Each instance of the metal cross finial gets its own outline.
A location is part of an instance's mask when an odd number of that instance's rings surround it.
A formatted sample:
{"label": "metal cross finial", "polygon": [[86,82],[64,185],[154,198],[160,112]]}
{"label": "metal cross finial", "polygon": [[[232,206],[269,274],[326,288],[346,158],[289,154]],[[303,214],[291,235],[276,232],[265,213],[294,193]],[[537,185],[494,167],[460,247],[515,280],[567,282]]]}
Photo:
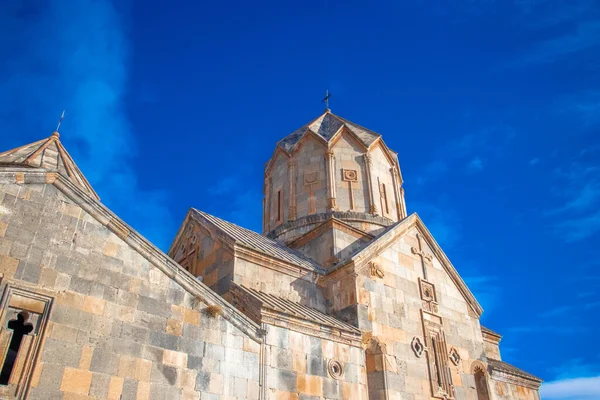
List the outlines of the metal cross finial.
{"label": "metal cross finial", "polygon": [[65,110],[63,110],[62,114],[59,121],[57,125],[56,132],[58,132],[61,124],[64,118],[65,114]]}
{"label": "metal cross finial", "polygon": [[330,110],[329,105],[329,100],[331,96],[327,89],[326,91],[326,95],[322,101],[326,103],[326,111],[328,111]]}

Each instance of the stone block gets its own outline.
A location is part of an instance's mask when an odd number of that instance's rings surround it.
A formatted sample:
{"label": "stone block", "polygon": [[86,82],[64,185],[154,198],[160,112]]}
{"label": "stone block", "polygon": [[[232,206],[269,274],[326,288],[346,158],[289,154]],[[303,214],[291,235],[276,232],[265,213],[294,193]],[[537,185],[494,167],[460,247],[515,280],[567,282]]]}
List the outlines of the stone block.
{"label": "stone block", "polygon": [[65,368],[61,383],[60,390],[64,392],[69,392],[78,394],[87,395],[90,389],[92,378],[92,373],[88,371],[66,367],[68,368]]}

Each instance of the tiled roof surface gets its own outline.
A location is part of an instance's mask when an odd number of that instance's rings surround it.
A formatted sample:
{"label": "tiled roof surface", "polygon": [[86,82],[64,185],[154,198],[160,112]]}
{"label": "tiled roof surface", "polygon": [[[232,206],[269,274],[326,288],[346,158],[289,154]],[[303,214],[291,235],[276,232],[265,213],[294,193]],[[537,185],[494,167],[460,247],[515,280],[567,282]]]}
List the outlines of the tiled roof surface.
{"label": "tiled roof surface", "polygon": [[542,382],[542,379],[539,378],[503,361],[491,359],[488,359],[488,364],[493,370],[497,370],[506,373],[514,375],[527,379],[539,382]]}
{"label": "tiled roof surface", "polygon": [[283,313],[331,327],[360,334],[360,331],[355,327],[310,307],[305,306],[293,301],[276,296],[243,286],[237,286],[261,302],[263,307],[272,309]]}
{"label": "tiled roof surface", "polygon": [[59,140],[59,135],[55,132],[50,137],[15,149],[0,153],[0,165],[14,165],[41,168],[60,173],[82,190],[86,192],[98,201],[98,196]]}
{"label": "tiled roof surface", "polygon": [[329,141],[340,128],[344,126],[353,133],[367,146],[374,142],[381,135],[335,115],[327,111],[315,120],[290,134],[280,141],[278,145],[288,152],[291,151],[294,146],[308,130],[309,130],[323,138],[325,141]]}
{"label": "tiled roof surface", "polygon": [[322,268],[315,262],[298,251],[288,247],[282,242],[268,238],[260,234],[196,209],[193,209],[196,215],[216,227],[223,232],[237,243],[255,250],[264,254],[290,263],[306,269],[322,272]]}

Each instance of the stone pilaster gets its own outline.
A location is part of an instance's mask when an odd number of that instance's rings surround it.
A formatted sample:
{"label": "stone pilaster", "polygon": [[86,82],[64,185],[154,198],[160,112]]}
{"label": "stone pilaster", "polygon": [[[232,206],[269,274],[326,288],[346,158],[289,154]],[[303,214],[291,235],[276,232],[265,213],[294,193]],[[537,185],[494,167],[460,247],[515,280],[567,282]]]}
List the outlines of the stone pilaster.
{"label": "stone pilaster", "polygon": [[291,158],[288,162],[288,169],[289,177],[288,175],[289,185],[289,215],[288,219],[291,221],[295,220],[297,216],[297,210],[296,203],[297,199],[296,192],[297,177],[296,168],[296,161]]}
{"label": "stone pilaster", "polygon": [[327,201],[327,210],[332,212],[336,210],[336,192],[335,169],[335,157],[333,151],[327,151],[325,155],[326,163],[327,187],[328,194]]}
{"label": "stone pilaster", "polygon": [[395,197],[396,201],[396,205],[397,215],[398,220],[401,220],[406,217],[406,211],[404,205],[404,200],[403,191],[400,186],[398,170],[396,166],[395,166],[390,169],[392,176]]}
{"label": "stone pilaster", "polygon": [[378,214],[374,196],[373,182],[374,180],[372,176],[371,160],[371,156],[366,152],[363,156],[364,159],[367,184],[368,195],[369,201],[369,213],[374,214]]}
{"label": "stone pilaster", "polygon": [[263,224],[264,224],[263,230],[264,234],[270,230],[270,208],[272,196],[271,189],[271,176],[267,176],[265,181],[264,200],[264,220]]}

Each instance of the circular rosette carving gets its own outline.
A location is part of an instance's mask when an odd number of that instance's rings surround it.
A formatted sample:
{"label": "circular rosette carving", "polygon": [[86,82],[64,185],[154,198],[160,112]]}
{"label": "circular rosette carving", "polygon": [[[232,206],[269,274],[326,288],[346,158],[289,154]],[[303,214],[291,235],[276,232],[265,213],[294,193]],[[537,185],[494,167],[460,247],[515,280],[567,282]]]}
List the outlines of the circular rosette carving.
{"label": "circular rosette carving", "polygon": [[343,372],[344,372],[342,364],[339,361],[331,359],[333,360],[329,360],[328,365],[328,371],[331,377],[335,379],[339,379],[343,376]]}
{"label": "circular rosette carving", "polygon": [[357,174],[356,170],[343,169],[343,180],[348,181],[356,181],[357,179]]}
{"label": "circular rosette carving", "polygon": [[411,347],[413,351],[417,357],[421,357],[425,349],[425,348],[421,341],[419,337],[414,337],[411,343]]}

